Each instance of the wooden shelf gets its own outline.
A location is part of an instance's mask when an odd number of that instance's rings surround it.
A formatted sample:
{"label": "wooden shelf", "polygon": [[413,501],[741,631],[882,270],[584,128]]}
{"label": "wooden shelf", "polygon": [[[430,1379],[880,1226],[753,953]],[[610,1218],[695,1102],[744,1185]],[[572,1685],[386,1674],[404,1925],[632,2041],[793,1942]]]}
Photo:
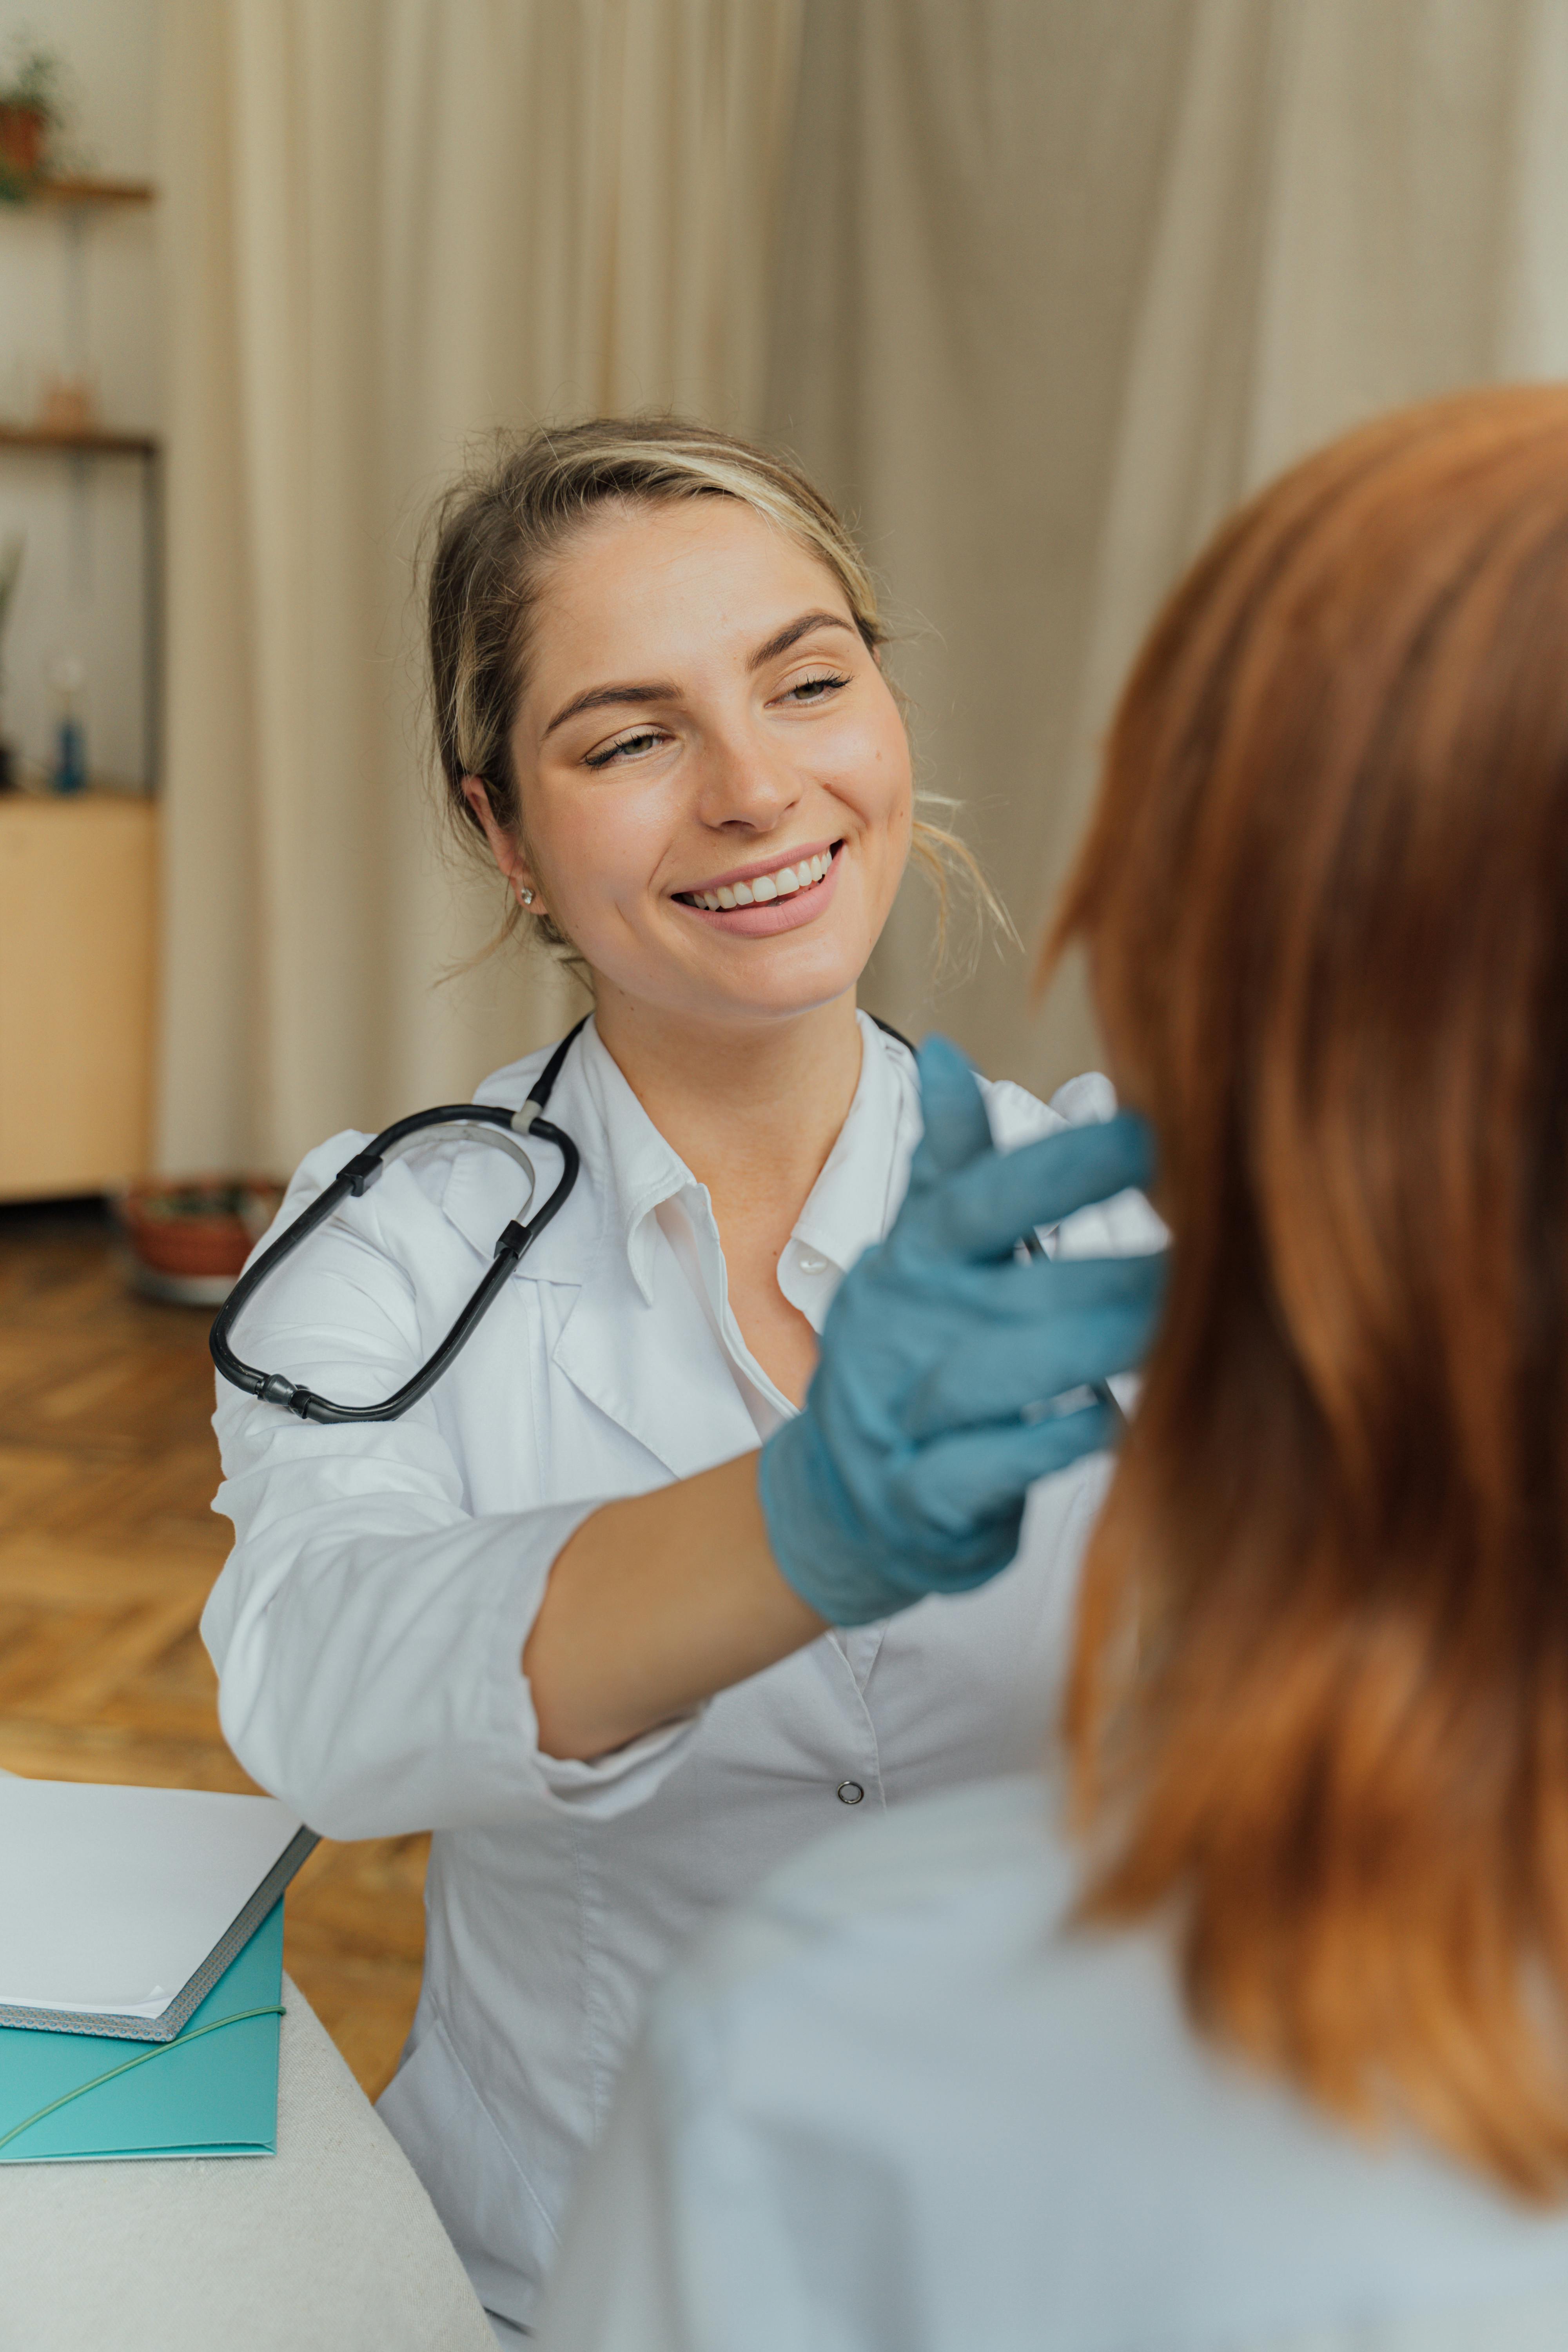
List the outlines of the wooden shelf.
{"label": "wooden shelf", "polygon": [[85,207],[118,207],[147,205],[155,200],[157,190],[151,182],[80,175],[46,176],[14,184],[14,191],[5,200],[22,209],[33,206]]}
{"label": "wooden shelf", "polygon": [[146,803],[155,797],[137,784],[95,776],[82,791],[60,794],[37,783],[16,785],[0,794],[0,827],[14,819],[20,821],[22,812],[81,810],[105,803]]}
{"label": "wooden shelf", "polygon": [[59,432],[42,427],[0,424],[0,449],[8,449],[152,458],[157,456],[161,445],[156,436],[100,428],[80,432]]}

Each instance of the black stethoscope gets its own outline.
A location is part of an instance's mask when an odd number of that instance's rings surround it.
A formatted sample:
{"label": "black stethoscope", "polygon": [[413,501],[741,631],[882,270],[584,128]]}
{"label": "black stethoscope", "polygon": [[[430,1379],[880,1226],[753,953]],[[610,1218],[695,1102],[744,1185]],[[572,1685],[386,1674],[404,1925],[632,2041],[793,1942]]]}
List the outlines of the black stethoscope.
{"label": "black stethoscope", "polygon": [[[589,1016],[584,1016],[557,1045],[521,1109],[472,1103],[436,1107],[396,1121],[346,1163],[320,1196],[258,1257],[237,1283],[212,1327],[209,1346],[219,1374],[245,1392],[316,1423],[339,1423],[393,1420],[406,1412],[439,1380],[468,1341],[528,1249],[566,1203],[580,1173],[580,1153],[569,1134],[542,1117],[569,1051]],[[388,1161],[412,1148],[423,1131],[438,1126],[463,1129],[508,1151],[524,1170],[528,1187],[518,1216],[507,1223],[496,1244],[491,1265],[428,1361],[396,1392],[379,1405],[341,1405],[278,1372],[268,1373],[242,1362],[228,1343],[236,1320],[267,1277],[335,1212],[346,1196],[361,1196],[378,1180]],[[536,1137],[558,1150],[563,1169],[552,1192],[535,1214],[524,1221],[537,1185],[534,1166],[517,1138]],[[900,1032],[871,1015],[878,1027],[913,1052]]]}
{"label": "black stethoscope", "polygon": [[[542,1117],[571,1046],[585,1024],[586,1015],[561,1040],[521,1109],[473,1103],[438,1106],[397,1120],[347,1162],[320,1196],[241,1276],[212,1326],[209,1346],[219,1374],[244,1391],[311,1421],[331,1423],[384,1421],[399,1417],[425,1395],[456,1359],[531,1244],[563,1207],[578,1179],[581,1156],[570,1135]],[[266,1373],[241,1361],[228,1342],[236,1320],[265,1279],[335,1212],[346,1196],[361,1196],[378,1180],[388,1161],[413,1148],[425,1129],[440,1127],[464,1129],[508,1151],[524,1170],[528,1185],[519,1215],[506,1224],[496,1244],[492,1263],[433,1355],[411,1380],[381,1404],[341,1405],[276,1372]],[[526,1219],[537,1181],[533,1164],[517,1137],[531,1135],[555,1147],[563,1160],[560,1179],[539,1212]]]}

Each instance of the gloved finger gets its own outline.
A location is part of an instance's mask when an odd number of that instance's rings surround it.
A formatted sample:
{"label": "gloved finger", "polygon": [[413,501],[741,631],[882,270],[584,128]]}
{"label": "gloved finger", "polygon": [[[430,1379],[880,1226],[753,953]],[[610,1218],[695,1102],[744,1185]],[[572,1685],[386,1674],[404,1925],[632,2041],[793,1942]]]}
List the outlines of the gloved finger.
{"label": "gloved finger", "polygon": [[1152,1130],[1139,1115],[1124,1111],[1110,1121],[1068,1129],[1008,1152],[993,1154],[950,1175],[911,1209],[911,1226],[923,1241],[969,1258],[996,1257],[1009,1253],[1022,1236],[1037,1227],[1052,1227],[1079,1210],[1110,1198],[1130,1188],[1146,1189],[1152,1180],[1155,1160]]}
{"label": "gloved finger", "polygon": [[960,1049],[942,1034],[932,1034],[924,1041],[917,1052],[923,1129],[911,1168],[910,1185],[918,1190],[994,1150],[984,1100],[974,1073]]}
{"label": "gloved finger", "polygon": [[[1064,1259],[1039,1256],[1024,1260],[1012,1256],[980,1264],[916,1253],[889,1255],[868,1267],[863,1286],[870,1312],[886,1329],[889,1317],[920,1318],[920,1328],[910,1332],[913,1354],[935,1356],[972,1330],[1030,1328],[1068,1316],[1129,1307],[1155,1314],[1163,1297],[1169,1255],[1160,1250],[1145,1254]],[[855,1342],[842,1338],[852,1318],[847,1309],[836,1328],[831,1312],[823,1335],[824,1352]]]}
{"label": "gloved finger", "polygon": [[900,1515],[948,1538],[968,1535],[1020,1510],[1029,1486],[1112,1444],[1119,1425],[1112,1407],[1100,1402],[1038,1422],[993,1424],[983,1430],[955,1433],[912,1450],[890,1474]]}
{"label": "gloved finger", "polygon": [[1156,1318],[1153,1302],[1142,1300],[1056,1317],[1030,1330],[980,1334],[945,1352],[920,1379],[899,1416],[904,1435],[921,1445],[946,1433],[1015,1422],[1033,1406],[1136,1367],[1142,1360]]}

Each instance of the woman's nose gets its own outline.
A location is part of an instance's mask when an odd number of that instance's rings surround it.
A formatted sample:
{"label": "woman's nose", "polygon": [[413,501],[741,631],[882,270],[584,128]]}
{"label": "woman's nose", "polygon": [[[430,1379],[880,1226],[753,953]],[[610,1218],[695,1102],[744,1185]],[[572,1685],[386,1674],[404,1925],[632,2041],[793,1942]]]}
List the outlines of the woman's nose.
{"label": "woman's nose", "polygon": [[800,797],[800,782],[778,747],[743,730],[710,738],[702,759],[696,813],[710,827],[733,824],[757,830],[770,830]]}

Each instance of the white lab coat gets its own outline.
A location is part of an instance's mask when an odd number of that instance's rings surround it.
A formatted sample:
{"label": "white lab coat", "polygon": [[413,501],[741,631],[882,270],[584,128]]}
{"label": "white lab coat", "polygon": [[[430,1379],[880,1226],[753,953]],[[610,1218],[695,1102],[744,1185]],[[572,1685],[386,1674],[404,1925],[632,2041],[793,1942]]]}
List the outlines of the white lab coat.
{"label": "white lab coat", "polygon": [[[707,1195],[653,1127],[590,1024],[568,1057],[549,1110],[582,1150],[582,1178],[446,1378],[401,1421],[353,1427],[308,1424],[220,1384],[221,1509],[238,1538],[202,1622],[219,1674],[224,1731],[247,1769],[325,1834],[343,1838],[433,1829],[425,1981],[409,2046],[381,2109],[422,2177],[488,2306],[527,2324],[567,2195],[601,2124],[650,1985],[695,1929],[861,1798],[860,1820],[921,1792],[1028,1764],[1037,1754],[1078,1557],[1103,1481],[1090,1464],[1036,1490],[1018,1567],[973,1596],[925,1602],[889,1622],[831,1634],[682,1718],[592,1764],[543,1757],[520,1658],[554,1556],[596,1504],[700,1472],[749,1448],[788,1404],[747,1351],[727,1302],[721,1251]],[[500,1150],[447,1137],[393,1166],[278,1273],[235,1335],[240,1356],[347,1402],[387,1395],[426,1357],[469,1294],[520,1201],[521,1172]],[[850,1113],[781,1265],[781,1286],[819,1328],[838,1276],[891,1222],[920,1127],[910,1057],[863,1020],[863,1071]],[[993,1128],[1007,1144],[1058,1126],[1058,1116],[1013,1087],[987,1089]],[[1148,1210],[1130,1196],[1089,1218],[1083,1245],[1147,1246]],[[342,1134],[308,1157],[289,1188],[286,1221],[363,1141]],[[520,1106],[544,1057],[537,1054],[489,1079],[479,1098]],[[1105,1082],[1079,1080],[1075,1112],[1104,1115]]]}

